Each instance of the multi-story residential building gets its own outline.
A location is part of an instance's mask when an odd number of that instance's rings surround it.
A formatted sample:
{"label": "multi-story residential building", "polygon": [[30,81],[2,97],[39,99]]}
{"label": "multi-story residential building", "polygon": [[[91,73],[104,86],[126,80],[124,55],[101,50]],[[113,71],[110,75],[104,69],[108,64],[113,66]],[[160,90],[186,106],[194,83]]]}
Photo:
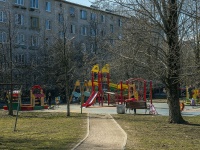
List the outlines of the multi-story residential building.
{"label": "multi-story residential building", "polygon": [[18,79],[30,85],[37,84],[41,84],[39,79],[44,76],[43,71],[40,70],[44,64],[48,66],[47,62],[49,58],[48,52],[58,39],[64,40],[66,42],[70,41],[73,45],[75,50],[81,50],[88,53],[99,54],[105,47],[101,49],[102,43],[105,43],[113,45],[117,39],[121,38],[122,24],[124,17],[113,13],[107,10],[100,10],[94,6],[88,7],[62,0],[0,0],[0,73],[1,75],[0,82],[8,82],[10,77],[10,69],[12,63],[13,75],[13,82]]}

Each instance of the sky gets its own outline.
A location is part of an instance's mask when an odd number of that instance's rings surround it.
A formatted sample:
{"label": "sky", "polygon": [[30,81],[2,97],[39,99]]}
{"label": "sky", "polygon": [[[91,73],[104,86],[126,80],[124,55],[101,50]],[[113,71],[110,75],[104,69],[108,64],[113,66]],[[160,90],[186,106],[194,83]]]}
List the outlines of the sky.
{"label": "sky", "polygon": [[[88,6],[88,8],[91,4],[89,1],[89,0],[65,0],[67,1],[79,4],[86,6]],[[90,0],[91,1],[93,0]]]}

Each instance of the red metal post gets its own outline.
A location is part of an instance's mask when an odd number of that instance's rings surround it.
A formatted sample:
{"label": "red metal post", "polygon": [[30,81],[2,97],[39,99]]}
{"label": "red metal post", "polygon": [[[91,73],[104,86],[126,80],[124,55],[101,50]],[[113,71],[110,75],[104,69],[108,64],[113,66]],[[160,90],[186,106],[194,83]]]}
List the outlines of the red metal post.
{"label": "red metal post", "polygon": [[100,91],[101,97],[102,107],[103,105],[103,75],[101,71],[100,74]]}
{"label": "red metal post", "polygon": [[120,81],[120,86],[121,98],[121,103],[122,105],[123,96],[123,92],[122,81]]}
{"label": "red metal post", "polygon": [[150,102],[152,105],[152,81],[150,81],[150,96],[149,94],[150,98]]}
{"label": "red metal post", "polygon": [[[107,73],[107,91],[110,92],[110,86],[109,88],[110,79],[109,81],[110,77],[109,73]],[[110,103],[110,94],[108,92],[108,106]]]}
{"label": "red metal post", "polygon": [[129,81],[127,79],[126,83],[128,87],[128,99],[130,99],[130,90],[129,85]]}
{"label": "red metal post", "polygon": [[94,83],[94,72],[92,72],[92,92],[96,91],[95,90]]}
{"label": "red metal post", "polygon": [[146,80],[144,80],[144,93],[143,98],[144,96],[144,100],[146,103]]}

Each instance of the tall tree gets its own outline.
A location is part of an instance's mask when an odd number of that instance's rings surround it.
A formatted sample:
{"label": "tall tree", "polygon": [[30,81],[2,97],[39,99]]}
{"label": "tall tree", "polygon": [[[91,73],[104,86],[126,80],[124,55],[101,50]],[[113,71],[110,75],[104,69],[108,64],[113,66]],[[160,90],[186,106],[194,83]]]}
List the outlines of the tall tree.
{"label": "tall tree", "polygon": [[[154,75],[163,82],[166,87],[169,109],[169,123],[186,123],[182,116],[180,111],[179,100],[179,90],[182,77],[184,76],[183,71],[183,67],[181,64],[181,56],[182,49],[181,44],[183,44],[188,30],[186,27],[188,27],[188,19],[191,14],[187,9],[186,5],[186,1],[182,0],[118,0],[110,0],[110,2],[114,2],[119,4],[124,7],[131,17],[128,19],[126,29],[129,29],[127,33],[125,30],[122,41],[119,42],[120,52],[115,50],[116,54],[124,59],[134,60],[140,68],[145,68],[152,72],[150,74]],[[193,4],[193,1],[189,1],[189,3]]]}

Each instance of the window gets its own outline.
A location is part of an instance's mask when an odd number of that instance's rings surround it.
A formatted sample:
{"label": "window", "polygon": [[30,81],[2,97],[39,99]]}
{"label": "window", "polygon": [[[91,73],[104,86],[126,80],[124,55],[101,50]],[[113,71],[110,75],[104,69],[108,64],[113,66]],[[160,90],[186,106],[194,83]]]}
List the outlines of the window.
{"label": "window", "polygon": [[15,0],[15,4],[20,5],[24,5],[24,0]]}
{"label": "window", "polygon": [[46,38],[45,41],[45,46],[48,47],[49,47],[50,42],[48,41],[50,41],[49,38]]}
{"label": "window", "polygon": [[46,2],[46,11],[51,12],[51,3],[50,2]]}
{"label": "window", "polygon": [[19,56],[19,61],[20,63],[24,63],[25,61],[24,62],[25,58],[24,60],[24,55],[22,54],[20,55]]}
{"label": "window", "polygon": [[60,39],[64,39],[64,32],[62,31],[59,32],[59,37]]}
{"label": "window", "polygon": [[0,22],[4,22],[5,20],[5,14],[2,10],[0,13]]}
{"label": "window", "polygon": [[51,24],[50,20],[46,20],[46,30],[50,30],[51,28]]}
{"label": "window", "polygon": [[122,35],[120,33],[118,36],[119,41],[120,40],[122,39]]}
{"label": "window", "polygon": [[23,45],[24,45],[24,43],[25,39],[23,34],[17,34],[16,40],[16,44]]}
{"label": "window", "polygon": [[91,28],[91,36],[96,36],[97,32],[97,28],[96,30],[93,28]]}
{"label": "window", "polygon": [[75,25],[71,25],[71,29],[70,33],[75,34]]}
{"label": "window", "polygon": [[90,48],[92,53],[96,52],[95,51],[95,47],[94,44],[91,44]]}
{"label": "window", "polygon": [[95,13],[91,13],[91,19],[92,21],[96,21],[96,14]]}
{"label": "window", "polygon": [[31,17],[31,28],[39,28],[39,18],[35,17]]}
{"label": "window", "polygon": [[87,20],[87,11],[83,10],[80,10],[80,18],[86,20]]}
{"label": "window", "polygon": [[106,35],[104,34],[106,34],[104,30],[101,30],[101,35],[102,37]]}
{"label": "window", "polygon": [[122,25],[122,20],[120,19],[119,18],[118,23],[119,27],[123,26]]}
{"label": "window", "polygon": [[58,19],[60,20],[58,20],[61,24],[64,20],[64,18],[63,14],[59,14],[58,18],[59,17]]}
{"label": "window", "polygon": [[7,34],[4,32],[0,32],[0,43],[5,43],[7,40]]}
{"label": "window", "polygon": [[114,40],[112,39],[110,39],[110,44],[113,45],[114,45]]}
{"label": "window", "polygon": [[71,7],[70,8],[70,16],[74,16],[75,14],[75,8]]}
{"label": "window", "polygon": [[30,7],[33,8],[38,8],[38,0],[30,0]]}
{"label": "window", "polygon": [[16,55],[15,58],[15,62],[24,64],[25,60],[25,58],[23,54],[18,54],[20,55]]}
{"label": "window", "polygon": [[86,36],[87,34],[87,29],[84,25],[82,28],[81,26],[81,35],[82,35]]}
{"label": "window", "polygon": [[14,74],[14,76],[15,80],[16,80],[20,78],[20,74],[18,73],[16,74]]}
{"label": "window", "polygon": [[[37,75],[33,75],[33,81],[35,85],[37,82],[37,77],[38,79]],[[36,60],[36,62],[37,62],[37,61]],[[36,63],[36,65],[37,65],[37,64]]]}
{"label": "window", "polygon": [[113,30],[113,26],[114,25],[110,24],[110,32],[113,33],[114,29]]}
{"label": "window", "polygon": [[81,43],[81,49],[82,51],[86,51],[86,44],[85,43]]}
{"label": "window", "polygon": [[15,24],[18,25],[23,25],[24,23],[24,16],[21,14],[16,14],[15,17]]}
{"label": "window", "polygon": [[39,45],[39,41],[37,36],[32,36],[31,39],[31,46],[38,46]]}
{"label": "window", "polygon": [[105,15],[101,15],[101,22],[104,23],[105,23]]}
{"label": "window", "polygon": [[30,59],[30,61],[32,65],[33,66],[37,66],[38,63],[37,58],[36,56],[32,55]]}

